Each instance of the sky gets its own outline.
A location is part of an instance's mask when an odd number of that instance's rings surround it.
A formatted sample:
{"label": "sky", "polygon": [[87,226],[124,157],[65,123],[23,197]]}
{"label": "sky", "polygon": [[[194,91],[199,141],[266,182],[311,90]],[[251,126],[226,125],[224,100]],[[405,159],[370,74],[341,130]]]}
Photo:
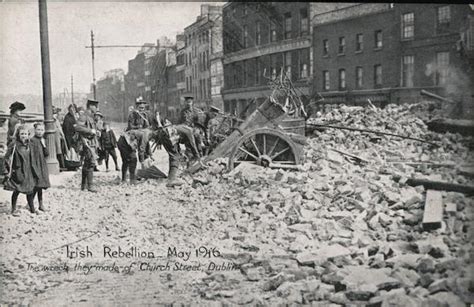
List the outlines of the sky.
{"label": "sky", "polygon": [[[159,37],[166,36],[173,38],[186,27],[195,21],[200,12],[201,2],[88,2],[76,1],[72,2],[48,1],[48,20],[52,89],[53,95],[70,89],[71,75],[74,76],[74,92],[89,92],[92,79],[91,50],[84,47],[90,45],[90,30],[94,31],[95,45],[141,45],[145,43],[155,43]],[[0,93],[4,95],[18,95],[23,94],[42,95],[41,62],[40,52],[38,3],[34,1],[0,1]],[[134,58],[139,48],[108,48],[106,49],[96,49],[95,60],[96,80],[100,79],[107,70],[121,68],[127,73],[128,60]],[[209,3],[222,5],[225,3]]]}

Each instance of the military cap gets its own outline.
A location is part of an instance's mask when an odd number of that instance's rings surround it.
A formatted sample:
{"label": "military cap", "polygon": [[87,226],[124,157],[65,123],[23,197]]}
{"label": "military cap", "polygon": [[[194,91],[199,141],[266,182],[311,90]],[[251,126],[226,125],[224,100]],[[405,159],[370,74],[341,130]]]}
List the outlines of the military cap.
{"label": "military cap", "polygon": [[13,103],[12,103],[9,108],[10,108],[10,112],[12,113],[18,110],[22,110],[21,111],[26,109],[25,105],[22,103],[17,101]]}
{"label": "military cap", "polygon": [[89,99],[88,98],[86,106],[89,107],[91,105],[96,105],[96,106],[100,103],[96,100],[93,100]]}
{"label": "military cap", "polygon": [[193,95],[189,94],[183,96],[184,100],[193,99],[194,99]]}
{"label": "military cap", "polygon": [[211,106],[209,109],[210,112],[219,113],[220,111],[220,109],[214,106]]}

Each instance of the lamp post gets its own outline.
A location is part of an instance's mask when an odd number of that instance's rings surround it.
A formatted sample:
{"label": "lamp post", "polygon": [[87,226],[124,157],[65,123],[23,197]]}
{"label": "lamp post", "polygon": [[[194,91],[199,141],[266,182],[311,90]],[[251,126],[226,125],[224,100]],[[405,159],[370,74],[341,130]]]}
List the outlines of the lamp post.
{"label": "lamp post", "polygon": [[51,82],[50,69],[49,46],[48,30],[47,9],[47,0],[39,0],[39,11],[40,33],[41,56],[42,70],[43,105],[44,113],[45,130],[46,142],[49,152],[47,159],[48,170],[50,174],[59,174],[59,165],[56,154],[55,137],[55,127],[52,112],[52,103]]}

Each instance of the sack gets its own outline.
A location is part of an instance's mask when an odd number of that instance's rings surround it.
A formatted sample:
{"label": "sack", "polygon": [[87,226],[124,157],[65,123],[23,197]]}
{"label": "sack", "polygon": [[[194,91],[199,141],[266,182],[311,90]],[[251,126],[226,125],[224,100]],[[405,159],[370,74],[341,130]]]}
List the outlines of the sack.
{"label": "sack", "polygon": [[65,160],[75,162],[80,162],[80,158],[73,147],[71,147],[67,152],[65,159]]}

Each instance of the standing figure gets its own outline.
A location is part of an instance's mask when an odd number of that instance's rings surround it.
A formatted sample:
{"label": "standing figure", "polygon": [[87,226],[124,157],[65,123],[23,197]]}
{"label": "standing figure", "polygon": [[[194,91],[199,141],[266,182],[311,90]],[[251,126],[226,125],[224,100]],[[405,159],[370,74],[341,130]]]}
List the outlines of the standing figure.
{"label": "standing figure", "polygon": [[64,155],[66,152],[63,150],[65,146],[65,136],[63,132],[61,124],[58,118],[58,114],[61,109],[53,107],[53,115],[55,130],[55,143],[57,159],[59,163],[60,169],[64,170],[65,166]]}
{"label": "standing figure", "polygon": [[105,152],[100,141],[101,136],[103,132],[104,127],[103,115],[100,111],[96,111],[94,115],[94,120],[96,124],[97,133],[97,137],[99,141],[98,152],[98,164],[102,166],[102,162],[105,158]]}
{"label": "standing figure", "polygon": [[99,102],[94,100],[87,100],[87,110],[78,120],[75,126],[75,130],[79,133],[79,153],[83,161],[82,172],[81,190],[87,190],[91,192],[97,192],[94,186],[93,179],[93,172],[96,167],[98,158],[97,153],[97,149],[99,145],[97,137],[97,131],[96,124],[94,120],[94,114],[96,113]]}
{"label": "standing figure", "polygon": [[113,157],[112,158],[114,162],[116,171],[120,170],[118,166],[117,157],[116,153],[115,148],[117,148],[117,142],[116,137],[114,131],[110,128],[110,124],[108,122],[104,122],[104,129],[101,134],[100,141],[101,147],[105,154],[105,159],[106,171],[108,171],[109,159],[109,155]]}
{"label": "standing figure", "polygon": [[77,108],[78,107],[74,104],[70,104],[68,108],[68,113],[65,115],[64,120],[62,127],[68,149],[75,146],[74,145],[74,136],[76,132],[74,128],[74,126],[78,117]]}
{"label": "standing figure", "polygon": [[46,158],[49,154],[45,141],[44,137],[45,128],[43,123],[39,122],[34,124],[35,134],[30,140],[32,171],[35,182],[33,200],[36,195],[38,196],[39,207],[38,209],[42,211],[46,211],[43,201],[43,189],[46,189],[50,187],[49,173],[47,165]]}
{"label": "standing figure", "polygon": [[147,102],[140,99],[136,101],[136,106],[129,115],[128,120],[128,124],[126,130],[127,132],[132,130],[142,135],[138,138],[141,142],[137,145],[140,147],[139,151],[145,153],[145,158],[151,156],[151,149],[148,142],[149,136],[149,129],[151,125],[149,116],[146,109]]}
{"label": "standing figure", "polygon": [[187,148],[190,150],[194,147],[198,150],[197,158],[201,157],[203,153],[204,143],[203,144],[204,139],[199,130],[195,126],[196,122],[198,121],[198,117],[204,113],[201,109],[194,107],[193,96],[189,95],[184,97],[186,105],[181,111],[180,122],[183,126],[191,130],[193,137],[191,141],[191,148]]}
{"label": "standing figure", "polygon": [[35,213],[35,209],[33,203],[34,194],[33,194],[35,183],[32,171],[31,154],[31,150],[28,135],[28,130],[25,125],[21,125],[16,128],[14,135],[14,140],[10,142],[4,160],[4,166],[5,176],[4,189],[7,190],[13,191],[11,199],[12,209],[12,215],[17,216],[16,207],[18,197],[20,193],[26,194],[27,200],[31,213]]}
{"label": "standing figure", "polygon": [[8,123],[7,142],[7,146],[12,142],[15,140],[15,128],[20,125],[24,124],[24,121],[21,117],[21,111],[25,110],[26,108],[24,104],[20,102],[15,102],[10,105],[10,117]]}

